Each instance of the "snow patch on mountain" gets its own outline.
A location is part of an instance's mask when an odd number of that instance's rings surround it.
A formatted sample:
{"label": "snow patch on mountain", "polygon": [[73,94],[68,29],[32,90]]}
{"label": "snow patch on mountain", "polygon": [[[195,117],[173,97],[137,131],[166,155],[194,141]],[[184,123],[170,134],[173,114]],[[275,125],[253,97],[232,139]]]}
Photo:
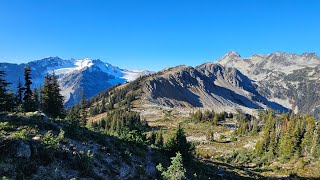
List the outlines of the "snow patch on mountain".
{"label": "snow patch on mountain", "polygon": [[0,63],[0,69],[6,71],[7,75],[6,77],[7,81],[12,82],[12,86],[15,90],[19,79],[23,82],[23,70],[25,66],[30,66],[32,70],[31,74],[33,83],[31,88],[38,88],[44,84],[44,78],[47,73],[52,73],[54,72],[58,79],[61,89],[61,93],[65,98],[66,105],[71,105],[80,101],[81,91],[84,90],[87,98],[91,97],[103,90],[119,83],[123,83],[135,80],[138,76],[153,73],[149,71],[135,70],[128,70],[117,67],[97,59],[96,60],[88,58],[82,59],[63,60],[58,57],[49,57],[43,59],[23,64]]}

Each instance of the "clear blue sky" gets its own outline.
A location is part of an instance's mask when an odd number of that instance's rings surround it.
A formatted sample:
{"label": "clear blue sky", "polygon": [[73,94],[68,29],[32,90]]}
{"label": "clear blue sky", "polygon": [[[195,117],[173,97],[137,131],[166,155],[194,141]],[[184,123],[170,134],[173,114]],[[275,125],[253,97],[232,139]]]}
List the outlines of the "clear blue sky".
{"label": "clear blue sky", "polygon": [[176,0],[115,0],[111,1],[105,0],[27,0],[0,0],[0,62],[24,62],[39,59],[50,56],[58,56],[64,59],[77,58],[99,58],[105,61],[123,68],[159,70],[165,67],[183,64],[194,66],[207,61],[214,61],[229,51],[234,50],[244,57],[259,53],[270,53],[276,51],[283,51],[292,53],[314,52],[320,54],[320,0],[207,0],[180,1]]}

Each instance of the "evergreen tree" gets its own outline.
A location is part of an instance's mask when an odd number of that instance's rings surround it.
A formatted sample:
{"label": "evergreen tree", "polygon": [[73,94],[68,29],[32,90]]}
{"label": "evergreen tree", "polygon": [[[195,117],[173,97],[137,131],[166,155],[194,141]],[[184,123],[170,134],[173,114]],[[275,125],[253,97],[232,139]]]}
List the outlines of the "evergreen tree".
{"label": "evergreen tree", "polygon": [[156,146],[162,148],[164,143],[163,134],[163,132],[162,127],[158,133],[157,132],[155,143]]}
{"label": "evergreen tree", "polygon": [[171,164],[166,171],[161,164],[157,165],[157,169],[161,172],[161,175],[164,180],[182,180],[186,179],[186,170],[183,166],[183,161],[181,153],[177,152],[175,157],[171,158],[172,159]]}
{"label": "evergreen tree", "polygon": [[315,135],[313,139],[312,147],[311,152],[312,156],[317,158],[318,157],[319,159],[320,155],[320,126],[318,123],[318,127],[317,125],[315,132]]}
{"label": "evergreen tree", "polygon": [[40,109],[40,105],[39,94],[40,93],[38,89],[36,87],[33,91],[32,101],[33,103],[33,109],[38,110]]}
{"label": "evergreen tree", "polygon": [[103,97],[101,103],[101,107],[99,112],[102,113],[106,112],[106,106],[105,97]]}
{"label": "evergreen tree", "polygon": [[43,93],[42,95],[43,90],[43,86],[41,85],[40,84],[39,93],[39,109],[42,110],[43,100]]}
{"label": "evergreen tree", "polygon": [[22,83],[19,77],[17,88],[17,103],[20,105],[22,105],[23,101],[23,94],[25,89],[22,85]]}
{"label": "evergreen tree", "polygon": [[214,115],[212,119],[212,124],[214,125],[218,125],[218,116],[216,115]]}
{"label": "evergreen tree", "polygon": [[181,128],[180,124],[179,124],[174,134],[169,140],[166,144],[166,147],[168,151],[171,156],[178,152],[179,152],[186,158],[190,156],[191,148],[191,146],[187,141],[184,130]]}
{"label": "evergreen tree", "polygon": [[66,119],[72,122],[79,122],[80,116],[79,108],[76,106],[72,106],[72,107],[69,111],[68,115],[67,115]]}
{"label": "evergreen tree", "polygon": [[290,120],[289,122],[288,118],[284,118],[284,123],[282,127],[282,133],[279,142],[279,148],[278,153],[279,157],[282,157],[282,160],[287,161],[285,160],[289,160],[293,155],[294,151],[294,134],[292,133],[294,129],[293,125],[293,120]]}
{"label": "evergreen tree", "polygon": [[86,104],[85,95],[84,90],[82,90],[82,94],[81,98],[82,96],[81,103],[81,116],[80,125],[84,127],[85,127],[87,123],[87,119]]}
{"label": "evergreen tree", "polygon": [[8,93],[7,87],[12,83],[9,83],[4,79],[5,73],[4,71],[0,71],[0,111],[10,111],[11,108],[10,107],[11,100],[10,99],[10,95]]}
{"label": "evergreen tree", "polygon": [[258,132],[258,127],[257,120],[254,120],[252,129],[250,133],[252,135],[256,135]]}
{"label": "evergreen tree", "polygon": [[42,111],[48,115],[49,116],[51,116],[50,107],[51,109],[52,99],[53,99],[51,91],[52,87],[51,86],[51,76],[48,74],[46,74],[45,79],[44,85],[42,89],[41,90],[41,100],[42,98],[41,107]]}
{"label": "evergreen tree", "polygon": [[311,117],[306,117],[306,128],[303,139],[302,138],[301,148],[303,152],[301,152],[305,155],[311,155],[312,142],[313,142],[314,133],[316,125],[315,123],[315,119]]}
{"label": "evergreen tree", "polygon": [[57,78],[54,72],[53,73],[51,77],[52,77],[51,94],[52,92],[52,103],[51,107],[52,109],[51,111],[52,117],[57,117],[64,118],[65,114],[64,107],[64,98],[60,93],[61,90],[60,89]]}
{"label": "evergreen tree", "polygon": [[207,133],[206,139],[211,142],[215,141],[214,140],[214,132],[212,128],[213,127],[210,127]]}
{"label": "evergreen tree", "polygon": [[149,139],[150,144],[155,144],[156,139],[156,135],[157,136],[155,131],[152,131],[150,136]]}
{"label": "evergreen tree", "polygon": [[29,65],[28,67],[24,68],[24,75],[25,83],[24,88],[25,88],[23,100],[24,102],[24,111],[27,112],[34,111],[34,103],[32,99],[32,95],[31,84],[32,84],[31,79],[31,69]]}
{"label": "evergreen tree", "polygon": [[7,111],[9,111],[13,112],[16,108],[17,102],[16,104],[16,99],[15,95],[16,96],[13,91],[12,88],[10,88],[7,94],[7,98],[6,96],[7,102],[7,106],[6,104]]}
{"label": "evergreen tree", "polygon": [[55,118],[59,117],[62,118],[65,116],[64,105],[63,106],[64,101],[63,97],[60,93],[60,88],[58,84],[57,79],[54,73],[51,75],[47,74],[45,78],[44,86],[42,87],[40,92],[41,92],[40,96],[41,106],[42,111],[48,115],[49,116]]}

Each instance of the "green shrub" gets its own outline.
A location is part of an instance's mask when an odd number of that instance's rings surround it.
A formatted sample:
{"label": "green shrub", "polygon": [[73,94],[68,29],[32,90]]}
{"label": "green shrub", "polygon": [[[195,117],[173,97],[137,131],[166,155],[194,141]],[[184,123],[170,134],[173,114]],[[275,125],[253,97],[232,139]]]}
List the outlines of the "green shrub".
{"label": "green shrub", "polygon": [[60,134],[59,132],[58,136],[54,137],[54,135],[53,135],[51,130],[50,130],[46,133],[44,135],[42,139],[43,143],[49,148],[57,148],[60,142],[63,141],[64,137],[64,131],[60,129]]}
{"label": "green shrub", "polygon": [[12,137],[24,140],[27,140],[28,138],[28,134],[29,134],[27,130],[26,129],[22,129],[22,130],[14,132],[11,134]]}
{"label": "green shrub", "polygon": [[77,163],[79,167],[79,169],[83,175],[92,175],[93,171],[92,168],[93,170],[93,156],[94,158],[93,152],[92,154],[90,150],[89,150],[85,153],[84,151],[80,151],[78,158],[78,162]]}

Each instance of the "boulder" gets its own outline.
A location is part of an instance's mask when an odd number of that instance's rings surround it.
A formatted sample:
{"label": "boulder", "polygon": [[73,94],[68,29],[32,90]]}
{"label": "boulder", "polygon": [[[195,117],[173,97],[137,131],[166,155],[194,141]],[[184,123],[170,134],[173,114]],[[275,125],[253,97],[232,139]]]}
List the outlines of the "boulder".
{"label": "boulder", "polygon": [[18,143],[17,150],[17,157],[29,159],[31,156],[31,149],[29,144],[23,141],[21,141]]}

